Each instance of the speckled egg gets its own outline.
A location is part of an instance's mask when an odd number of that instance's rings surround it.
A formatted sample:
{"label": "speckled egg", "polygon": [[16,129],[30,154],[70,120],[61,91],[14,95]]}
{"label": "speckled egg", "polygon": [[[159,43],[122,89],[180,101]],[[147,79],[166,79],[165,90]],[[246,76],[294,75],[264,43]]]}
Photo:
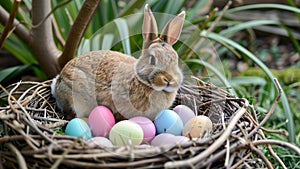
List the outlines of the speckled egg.
{"label": "speckled egg", "polygon": [[140,116],[136,116],[138,117],[134,117],[128,120],[136,122],[139,126],[140,125],[143,130],[144,137],[142,143],[146,143],[153,139],[156,133],[156,129],[154,124],[151,120],[146,117]]}
{"label": "speckled egg", "polygon": [[184,136],[194,138],[202,138],[206,136],[212,132],[213,123],[212,122],[208,117],[203,115],[199,115],[191,119],[186,123],[184,127],[183,134]]}
{"label": "speckled egg", "polygon": [[115,123],[115,119],[111,111],[107,107],[103,106],[98,106],[93,109],[88,118],[88,123],[92,132],[92,135],[95,137],[100,136],[104,137],[108,137],[109,133],[111,129]]}
{"label": "speckled egg", "polygon": [[164,133],[168,133],[176,135],[181,135],[183,128],[183,123],[181,119],[177,113],[171,110],[164,110],[157,114],[157,115],[155,118],[154,123],[156,128],[156,132],[159,134]]}
{"label": "speckled egg", "polygon": [[75,118],[68,122],[68,123],[65,130],[65,134],[68,135],[76,137],[83,137],[83,138],[88,140],[89,139],[92,137],[91,131],[87,123],[83,120],[79,118]]}
{"label": "speckled egg", "polygon": [[174,107],[173,111],[174,111],[178,114],[182,121],[184,125],[185,125],[187,121],[195,117],[195,113],[188,107],[184,105],[176,105],[178,106]]}
{"label": "speckled egg", "polygon": [[124,120],[115,124],[112,128],[109,135],[109,138],[113,144],[114,145],[118,146],[122,146],[130,144],[134,145],[138,145],[142,143],[144,137],[143,133],[143,129],[136,123],[132,121],[128,120]]}

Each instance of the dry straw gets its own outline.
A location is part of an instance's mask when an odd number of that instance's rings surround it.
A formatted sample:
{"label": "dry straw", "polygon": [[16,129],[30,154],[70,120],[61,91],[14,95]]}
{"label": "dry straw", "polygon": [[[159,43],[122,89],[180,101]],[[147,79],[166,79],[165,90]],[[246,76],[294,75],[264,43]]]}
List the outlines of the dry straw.
{"label": "dry straw", "polygon": [[51,81],[46,81],[41,83],[35,82],[21,82],[13,84],[5,88],[1,86],[0,99],[1,99],[0,116],[0,147],[0,168],[116,168],[265,168],[273,168],[273,164],[264,155],[264,149],[268,149],[272,156],[282,168],[286,168],[282,161],[272,149],[270,145],[277,145],[289,148],[300,155],[300,149],[289,143],[276,140],[270,140],[265,137],[263,131],[286,135],[286,131],[282,130],[275,131],[262,128],[262,126],[268,119],[274,110],[280,97],[281,89],[278,84],[279,94],[270,111],[266,114],[261,122],[258,122],[257,113],[253,107],[246,99],[238,98],[215,86],[197,79],[198,85],[186,85],[181,87],[173,106],[180,104],[184,104],[196,111],[198,115],[206,115],[210,117],[214,124],[213,133],[208,137],[190,141],[182,144],[159,146],[142,145],[138,146],[131,145],[120,147],[93,147],[82,139],[58,134],[57,128],[62,128],[68,121],[64,120],[56,109],[55,100],[51,97],[50,88]]}

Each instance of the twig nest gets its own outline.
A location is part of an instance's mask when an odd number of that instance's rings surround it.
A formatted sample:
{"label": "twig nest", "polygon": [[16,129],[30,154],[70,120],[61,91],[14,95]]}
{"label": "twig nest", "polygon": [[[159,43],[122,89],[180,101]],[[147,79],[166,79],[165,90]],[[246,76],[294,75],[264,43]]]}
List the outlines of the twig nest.
{"label": "twig nest", "polygon": [[[198,116],[186,122],[183,132],[189,138],[182,136],[175,136],[164,131],[173,126],[162,127],[163,133],[158,135],[151,141],[151,145],[145,144],[134,146],[126,146],[140,144],[144,138],[142,129],[139,124],[128,120],[114,126],[110,132],[110,138],[116,146],[104,146],[109,139],[103,138],[94,138],[88,141],[65,135],[56,134],[68,123],[60,112],[56,112],[56,105],[50,90],[51,81],[41,82],[22,82],[10,85],[6,89],[2,88],[1,99],[8,101],[0,108],[0,120],[4,123],[0,123],[2,140],[1,161],[3,168],[17,168],[21,165],[31,169],[37,166],[41,168],[53,168],[53,164],[59,162],[58,168],[144,168],[148,166],[155,168],[186,168],[190,167],[197,168],[224,168],[225,160],[229,161],[225,167],[230,168],[271,168],[272,165],[260,150],[261,145],[269,145],[271,140],[266,139],[259,125],[257,114],[253,107],[249,105],[247,100],[236,97],[210,83],[197,80],[197,85],[182,85],[172,107],[184,104],[189,107],[200,115],[207,115],[214,125],[205,116]],[[205,137],[208,132],[212,132],[210,136],[203,139],[189,139],[194,138]],[[180,113],[173,112],[176,121],[178,117]],[[77,119],[77,125],[82,123],[82,119]],[[81,131],[80,137],[89,132]],[[159,123],[169,123],[163,120]],[[75,127],[78,131],[82,127]],[[259,129],[256,133],[251,131]],[[226,146],[229,140],[230,146]],[[70,120],[69,125],[74,123]],[[182,117],[186,116],[185,112]]]}
{"label": "twig nest", "polygon": [[206,116],[202,115],[199,115],[189,120],[185,125],[183,131],[183,136],[194,138],[201,138],[205,137],[211,133],[213,128],[213,124],[211,120]]}

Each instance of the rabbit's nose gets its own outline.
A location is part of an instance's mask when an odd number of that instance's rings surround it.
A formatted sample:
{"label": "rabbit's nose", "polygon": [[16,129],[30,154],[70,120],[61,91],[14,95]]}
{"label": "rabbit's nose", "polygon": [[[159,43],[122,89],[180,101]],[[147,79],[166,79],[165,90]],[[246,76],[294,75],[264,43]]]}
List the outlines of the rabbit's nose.
{"label": "rabbit's nose", "polygon": [[169,87],[173,86],[174,82],[172,84],[171,80],[170,80],[166,78],[164,78],[164,81],[165,87]]}

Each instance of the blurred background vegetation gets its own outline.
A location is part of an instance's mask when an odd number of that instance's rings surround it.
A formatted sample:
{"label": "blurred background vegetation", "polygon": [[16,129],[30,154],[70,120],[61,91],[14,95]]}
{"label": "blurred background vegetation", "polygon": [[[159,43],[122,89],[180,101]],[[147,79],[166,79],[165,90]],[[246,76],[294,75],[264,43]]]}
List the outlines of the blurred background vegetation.
{"label": "blurred background vegetation", "polygon": [[[276,134],[267,134],[270,138],[293,142],[300,147],[300,61],[299,57],[300,51],[300,17],[299,0],[258,0],[250,1],[242,0],[229,2],[225,0],[148,0],[144,1],[138,0],[102,0],[96,10],[94,15],[83,36],[75,55],[79,55],[91,50],[110,49],[123,52],[138,57],[142,44],[141,28],[143,7],[147,2],[158,19],[159,31],[169,18],[183,10],[187,13],[186,20],[180,40],[174,47],[177,51],[183,64],[188,66],[189,72],[201,79],[212,82],[217,85],[225,88],[234,95],[247,98],[259,112],[258,116],[262,118],[267,113],[278,93],[274,83],[274,78],[278,79],[284,91],[280,102],[271,118],[264,127],[275,130],[286,129],[289,133],[289,137]],[[49,74],[34,51],[39,45],[44,46],[53,43],[57,51],[63,51],[71,28],[84,2],[83,0],[51,0],[51,9],[49,17],[53,33],[52,42],[47,42],[34,46],[22,38],[20,34],[13,32],[14,27],[3,42],[3,46],[0,50],[0,83],[4,86],[22,80],[41,81],[51,78],[54,74]],[[29,32],[44,21],[34,25],[32,21],[33,0],[23,0],[19,5],[18,12],[15,19]],[[279,147],[273,147],[289,168],[300,168],[300,158],[290,151]],[[14,1],[10,0],[0,1],[1,8],[9,14],[13,7]],[[3,33],[5,28],[4,15],[2,11],[0,18],[0,32]],[[269,152],[265,151],[267,157]],[[47,59],[46,53],[44,59]]]}

